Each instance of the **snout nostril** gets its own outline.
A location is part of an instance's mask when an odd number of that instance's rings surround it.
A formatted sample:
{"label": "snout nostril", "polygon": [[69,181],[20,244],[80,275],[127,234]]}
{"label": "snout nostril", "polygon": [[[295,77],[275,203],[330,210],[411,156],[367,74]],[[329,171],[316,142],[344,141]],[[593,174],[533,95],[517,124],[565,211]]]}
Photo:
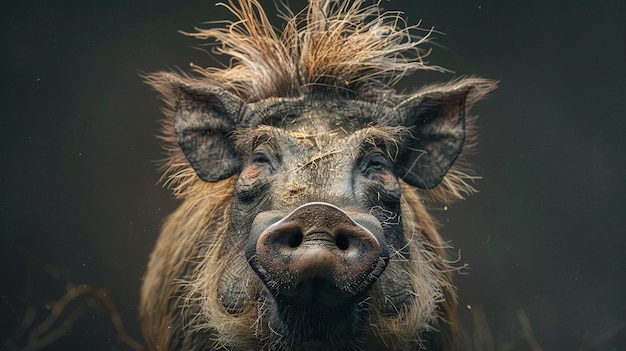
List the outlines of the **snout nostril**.
{"label": "snout nostril", "polygon": [[335,239],[335,243],[337,247],[341,250],[346,250],[348,249],[350,245],[350,241],[347,235],[343,234],[344,233],[340,233],[336,235]]}
{"label": "snout nostril", "polygon": [[378,219],[372,215],[360,213],[348,213],[333,205],[325,203],[309,203],[299,207],[287,215],[281,212],[261,212],[254,220],[246,247],[245,256],[252,268],[272,295],[288,302],[293,298],[302,298],[302,302],[306,301],[325,303],[332,301],[337,297],[341,299],[360,296],[374,284],[384,271],[389,261],[389,254],[386,248],[384,231]]}
{"label": "snout nostril", "polygon": [[295,248],[301,245],[301,244],[303,240],[303,235],[300,230],[297,230],[292,232],[288,233],[287,238],[287,243],[291,248]]}

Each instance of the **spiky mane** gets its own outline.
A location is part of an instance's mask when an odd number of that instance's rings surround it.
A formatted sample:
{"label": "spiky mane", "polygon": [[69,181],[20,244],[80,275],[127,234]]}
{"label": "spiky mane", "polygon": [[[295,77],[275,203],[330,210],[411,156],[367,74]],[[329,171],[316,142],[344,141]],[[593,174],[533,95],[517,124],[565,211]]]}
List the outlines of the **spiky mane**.
{"label": "spiky mane", "polygon": [[[183,198],[194,192],[194,185],[204,183],[196,175],[176,141],[173,118],[176,108],[175,94],[172,88],[172,82],[216,86],[232,92],[249,103],[271,98],[294,98],[316,91],[330,92],[342,97],[347,93],[353,98],[395,105],[404,97],[390,89],[407,74],[419,70],[445,70],[437,66],[427,65],[423,58],[429,53],[422,48],[433,30],[425,30],[416,25],[407,25],[399,12],[382,12],[378,2],[366,7],[365,0],[310,0],[306,8],[294,15],[286,6],[282,15],[286,23],[281,31],[276,29],[257,0],[231,0],[221,4],[234,14],[236,20],[219,22],[226,25],[218,28],[196,28],[196,32],[184,34],[209,42],[214,53],[231,58],[227,67],[202,67],[192,64],[196,74],[157,72],[144,78],[159,92],[165,103],[164,111],[166,116],[162,137],[167,157],[162,166],[164,183],[172,187],[176,195]],[[470,91],[466,103],[466,140],[463,152],[438,186],[432,189],[420,191],[425,200],[446,203],[461,199],[475,191],[470,184],[474,179],[464,159],[475,145],[474,118],[470,113],[471,106],[496,87],[494,82],[478,78],[463,78],[448,83],[423,87],[421,91],[448,87],[453,89],[461,82],[474,84],[475,88]]]}
{"label": "spiky mane", "polygon": [[[271,299],[263,293],[263,283],[250,268],[239,249],[246,240],[230,225],[239,219],[232,219],[238,175],[205,181],[196,172],[179,143],[176,121],[179,116],[208,120],[209,127],[191,130],[198,136],[223,133],[239,148],[252,149],[250,141],[265,129],[257,124],[233,127],[228,123],[217,122],[203,109],[210,104],[212,114],[232,113],[201,89],[216,88],[226,96],[236,95],[250,106],[262,105],[266,99],[293,109],[294,101],[312,94],[327,93],[330,99],[347,97],[392,109],[421,94],[464,91],[465,134],[462,152],[440,183],[431,189],[419,189],[399,179],[401,189],[400,214],[407,247],[395,248],[386,271],[388,276],[372,287],[366,345],[368,349],[406,350],[419,348],[452,349],[456,338],[456,292],[451,278],[457,263],[448,259],[448,247],[438,233],[436,221],[426,211],[429,202],[453,202],[474,191],[470,183],[473,179],[464,159],[476,142],[471,106],[495,88],[496,82],[480,78],[466,77],[446,83],[423,87],[412,95],[397,93],[391,88],[408,73],[418,70],[441,69],[423,62],[428,52],[422,48],[431,32],[405,23],[399,12],[381,12],[378,2],[368,7],[363,0],[311,0],[304,10],[294,15],[287,7],[282,17],[287,21],[281,31],[273,27],[258,0],[230,0],[222,4],[234,14],[235,20],[223,22],[222,28],[200,29],[186,35],[209,41],[214,52],[231,59],[226,67],[194,67],[195,74],[159,72],[144,77],[160,94],[166,105],[162,137],[166,155],[163,180],[184,203],[167,219],[152,255],[142,288],[142,327],[148,343],[154,349],[212,349],[273,350],[283,346],[284,339],[271,327]],[[375,143],[380,139],[394,143],[409,139],[411,126],[364,123],[357,132],[364,133]],[[382,286],[396,279],[402,279],[409,296],[395,314],[387,314],[385,308],[396,300]],[[295,128],[284,131],[304,143],[317,143],[317,135]],[[287,193],[302,191],[294,183],[285,185]],[[221,158],[224,147],[217,146],[213,151]],[[230,281],[238,281],[233,289]]]}
{"label": "spiky mane", "polygon": [[[257,0],[242,0],[237,3],[231,0],[222,4],[238,18],[233,21],[226,21],[226,27],[204,29],[196,27],[197,33],[184,33],[200,39],[214,39],[214,53],[230,57],[230,65],[224,68],[194,66],[197,71],[213,83],[234,92],[249,102],[275,97],[297,96],[314,89],[327,89],[352,92],[356,95],[373,87],[390,87],[409,72],[426,69],[442,69],[435,66],[427,66],[423,60],[427,53],[420,47],[427,39],[431,31],[420,29],[417,25],[407,26],[399,12],[381,12],[379,5],[364,6],[365,1],[312,0],[302,12],[294,14],[285,8],[286,23],[281,32],[272,26],[266,14]],[[423,35],[416,35],[419,30]]]}

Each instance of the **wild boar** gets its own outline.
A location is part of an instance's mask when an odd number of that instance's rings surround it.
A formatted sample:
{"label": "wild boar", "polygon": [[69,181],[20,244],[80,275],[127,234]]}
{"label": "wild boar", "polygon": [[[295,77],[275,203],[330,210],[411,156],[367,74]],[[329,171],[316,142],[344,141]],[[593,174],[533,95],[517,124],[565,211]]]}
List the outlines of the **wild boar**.
{"label": "wild boar", "polygon": [[377,4],[369,6],[363,1],[312,0],[298,15],[284,10],[285,23],[281,32],[274,28],[257,0],[241,0],[224,4],[237,17],[223,28],[198,29],[189,36],[215,40],[214,53],[230,56],[230,64],[223,68],[194,66],[194,74],[159,72],[146,77],[166,102],[163,140],[167,155],[165,181],[183,204],[167,218],[150,259],[141,291],[140,316],[145,337],[152,350],[453,350],[456,343],[456,296],[451,275],[456,269],[446,253],[448,246],[437,233],[435,220],[426,212],[429,201],[446,202],[460,199],[473,191],[463,157],[474,142],[473,119],[467,115],[472,105],[495,87],[495,82],[481,78],[467,77],[405,93],[394,90],[394,85],[408,73],[433,68],[423,61],[427,36],[415,36],[416,26],[404,26],[399,12],[383,12]]}

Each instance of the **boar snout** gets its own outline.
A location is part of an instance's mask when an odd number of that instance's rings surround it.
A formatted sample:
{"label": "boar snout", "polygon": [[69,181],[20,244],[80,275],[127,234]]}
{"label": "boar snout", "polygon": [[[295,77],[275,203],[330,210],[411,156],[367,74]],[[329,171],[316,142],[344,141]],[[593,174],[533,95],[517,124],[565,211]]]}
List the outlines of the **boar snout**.
{"label": "boar snout", "polygon": [[259,214],[253,224],[246,255],[252,267],[272,293],[287,296],[301,296],[315,299],[316,295],[324,295],[328,303],[332,303],[334,297],[350,297],[367,291],[383,272],[389,260],[389,256],[381,225],[373,215],[357,213],[349,214],[331,204],[320,202],[313,202],[301,206],[286,216],[273,211]]}

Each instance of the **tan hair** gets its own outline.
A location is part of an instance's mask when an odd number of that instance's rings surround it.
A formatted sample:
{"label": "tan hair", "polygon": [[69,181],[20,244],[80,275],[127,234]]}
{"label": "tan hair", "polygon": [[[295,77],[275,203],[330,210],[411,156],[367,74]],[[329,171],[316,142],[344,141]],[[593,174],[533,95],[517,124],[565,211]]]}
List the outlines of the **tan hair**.
{"label": "tan hair", "polygon": [[308,7],[297,15],[286,13],[287,21],[282,33],[276,32],[257,0],[239,0],[239,6],[230,0],[225,5],[238,19],[234,21],[226,21],[226,28],[196,28],[197,32],[186,34],[201,39],[214,39],[217,44],[213,51],[231,58],[229,68],[196,68],[199,73],[218,85],[232,91],[249,102],[275,97],[299,96],[310,89],[321,87],[339,90],[363,91],[372,85],[380,86],[381,81],[392,85],[409,72],[422,69],[441,69],[438,67],[428,67],[423,60],[425,53],[420,46],[425,41],[431,31],[423,31],[424,36],[417,36],[414,32],[421,29],[417,26],[405,26],[399,12],[387,12],[381,14],[378,5],[364,6],[365,1],[310,0]]}
{"label": "tan hair", "polygon": [[[262,315],[264,300],[249,299],[242,313],[233,315],[225,311],[217,291],[219,280],[235,253],[223,249],[227,245],[228,215],[231,207],[234,176],[221,182],[205,183],[168,218],[150,260],[149,269],[142,287],[142,326],[150,347],[156,350],[169,350],[175,345],[182,346],[194,342],[194,336],[213,336],[211,342],[215,347],[226,346],[238,349],[268,349],[264,337],[272,333]],[[369,334],[369,338],[389,350],[408,350],[421,343],[420,333],[437,330],[440,342],[451,347],[456,333],[456,296],[450,274],[459,268],[446,259],[446,244],[437,233],[436,224],[425,208],[413,187],[402,182],[402,213],[407,244],[413,256],[409,262],[392,254],[391,259],[397,261],[397,270],[407,272],[413,296],[409,308],[392,317],[384,316],[377,312],[384,298],[375,284]],[[258,296],[263,286],[258,279],[249,279],[248,296]],[[393,261],[387,269],[394,269]]]}
{"label": "tan hair", "polygon": [[[165,182],[184,203],[167,219],[152,255],[143,286],[141,310],[144,332],[152,349],[164,350],[194,342],[194,336],[210,332],[214,346],[226,345],[250,349],[270,348],[263,336],[271,334],[261,312],[263,301],[250,299],[242,312],[236,315],[226,313],[217,292],[218,281],[231,255],[223,248],[227,241],[228,218],[236,176],[214,183],[204,182],[197,176],[177,144],[173,124],[175,102],[171,84],[174,79],[213,85],[229,90],[248,102],[281,97],[297,97],[317,89],[343,94],[348,91],[356,98],[391,87],[409,72],[426,69],[442,69],[423,62],[427,52],[421,48],[431,31],[405,25],[398,12],[380,13],[379,5],[363,6],[365,1],[310,0],[308,7],[300,14],[286,13],[287,23],[280,33],[272,26],[257,0],[241,0],[238,5],[231,0],[225,6],[237,17],[223,28],[200,29],[187,34],[200,39],[213,39],[216,43],[213,52],[231,57],[229,67],[222,68],[193,66],[199,77],[169,73],[158,73],[147,76],[147,81],[159,91],[166,104],[163,140],[167,159],[163,164]],[[410,274],[414,311],[401,311],[397,317],[387,317],[377,313],[376,305],[382,303],[381,291],[374,289],[370,334],[389,349],[404,350],[415,347],[421,332],[438,329],[441,344],[452,345],[456,326],[456,296],[449,272],[456,270],[446,258],[446,245],[437,232],[436,225],[421,200],[450,201],[460,199],[474,190],[468,182],[476,178],[466,173],[463,160],[458,160],[440,184],[432,190],[419,190],[402,182],[402,214],[409,247],[414,256],[411,261],[395,263]],[[477,78],[473,78],[477,87],[470,92],[467,99],[468,108],[495,86],[491,83]],[[249,283],[249,294],[253,297],[262,286],[257,278]],[[469,122],[468,147],[473,145],[472,128]],[[177,328],[183,322],[184,336]],[[444,84],[452,88],[459,81]],[[438,89],[441,85],[425,89]]]}
{"label": "tan hair", "polygon": [[[188,191],[188,186],[201,181],[196,176],[176,142],[172,117],[175,104],[171,81],[183,80],[189,84],[197,83],[214,85],[229,90],[248,102],[280,97],[296,97],[316,89],[330,90],[342,94],[346,91],[352,91],[356,98],[374,93],[376,102],[381,102],[379,92],[392,86],[408,73],[418,70],[443,70],[439,67],[427,65],[423,58],[429,53],[422,48],[432,30],[422,30],[417,25],[406,26],[398,11],[381,13],[377,5],[363,7],[364,0],[343,1],[327,0],[311,0],[308,7],[299,14],[287,14],[287,23],[281,34],[274,28],[257,0],[240,0],[238,6],[230,0],[225,6],[238,18],[234,21],[225,21],[225,28],[196,28],[198,32],[185,34],[201,39],[215,41],[214,53],[230,56],[230,65],[224,68],[193,66],[200,77],[161,72],[149,75],[145,78],[161,95],[166,104],[165,112],[170,118],[165,119],[163,138],[168,159],[163,163],[165,183],[172,186],[176,195],[183,197]],[[475,143],[474,118],[468,114],[466,140],[463,153],[436,188],[421,192],[425,199],[443,202],[459,200],[475,191],[471,184],[476,178],[470,172],[463,156],[470,153]],[[470,110],[473,104],[496,87],[494,82],[478,78],[466,78],[424,88],[420,92],[445,88],[454,89],[459,83],[476,85],[467,96],[466,113]],[[398,99],[391,94],[385,94],[384,98]],[[419,36],[416,31],[425,35]]]}

